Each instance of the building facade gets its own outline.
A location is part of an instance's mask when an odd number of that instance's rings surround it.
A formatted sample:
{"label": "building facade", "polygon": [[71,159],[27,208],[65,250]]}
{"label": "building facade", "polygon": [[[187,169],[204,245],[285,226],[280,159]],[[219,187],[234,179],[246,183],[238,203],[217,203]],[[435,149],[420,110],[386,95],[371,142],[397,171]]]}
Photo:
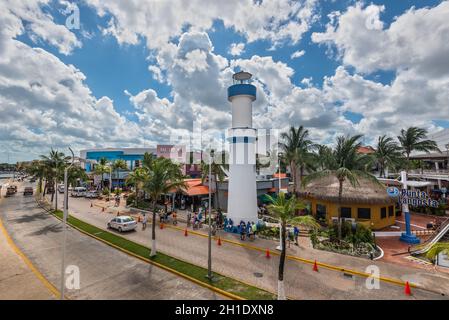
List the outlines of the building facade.
{"label": "building facade", "polygon": [[129,171],[131,171],[135,168],[140,166],[143,159],[145,153],[156,155],[156,148],[105,148],[103,149],[89,149],[80,151],[80,158],[85,160],[85,168],[86,172],[92,172],[95,166],[101,160],[99,159],[105,158],[108,162],[112,162],[118,160],[124,160],[127,164]]}

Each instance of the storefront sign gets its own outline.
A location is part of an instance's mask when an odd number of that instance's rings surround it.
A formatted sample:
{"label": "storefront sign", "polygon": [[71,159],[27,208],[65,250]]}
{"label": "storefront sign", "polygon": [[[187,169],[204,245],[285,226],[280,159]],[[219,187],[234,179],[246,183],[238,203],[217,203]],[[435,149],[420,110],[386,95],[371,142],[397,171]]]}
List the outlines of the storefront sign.
{"label": "storefront sign", "polygon": [[402,189],[400,194],[399,201],[402,204],[408,204],[408,205],[416,207],[421,206],[425,206],[437,208],[439,205],[438,201],[432,199],[428,196],[426,192],[420,191],[414,191],[410,190]]}
{"label": "storefront sign", "polygon": [[423,206],[433,207],[437,208],[439,205],[438,201],[431,199],[426,192],[415,190],[415,191],[403,189],[399,190],[398,188],[394,187],[387,187],[387,194],[392,197],[399,197],[399,203],[403,204],[407,204],[414,207]]}

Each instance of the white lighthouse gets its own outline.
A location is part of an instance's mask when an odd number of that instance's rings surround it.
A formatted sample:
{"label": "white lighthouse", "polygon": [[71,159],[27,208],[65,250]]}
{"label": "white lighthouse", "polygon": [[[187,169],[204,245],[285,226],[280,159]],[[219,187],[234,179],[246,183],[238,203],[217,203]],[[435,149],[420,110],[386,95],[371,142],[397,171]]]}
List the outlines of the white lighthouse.
{"label": "white lighthouse", "polygon": [[233,80],[234,84],[228,88],[228,99],[232,105],[232,127],[228,132],[228,137],[230,144],[229,173],[228,200],[228,218],[232,219],[235,225],[239,224],[242,219],[245,222],[256,222],[258,217],[257,212],[256,168],[256,152],[255,148],[256,138],[256,129],[252,128],[252,102],[256,100],[256,87],[249,83],[252,76],[250,73],[241,71],[233,75]]}

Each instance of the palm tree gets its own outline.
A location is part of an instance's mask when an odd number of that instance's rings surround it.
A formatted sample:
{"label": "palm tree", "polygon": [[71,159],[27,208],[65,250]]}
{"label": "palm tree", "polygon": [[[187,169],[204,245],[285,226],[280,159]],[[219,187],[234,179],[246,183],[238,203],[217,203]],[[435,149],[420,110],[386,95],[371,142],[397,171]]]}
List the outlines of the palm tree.
{"label": "palm tree", "polygon": [[429,260],[434,261],[436,260],[436,258],[441,252],[449,256],[449,242],[442,242],[438,243],[435,243],[429,250],[426,254],[426,256]]}
{"label": "palm tree", "polygon": [[296,129],[293,125],[288,131],[281,134],[282,143],[280,143],[280,147],[283,153],[283,157],[288,164],[289,165],[293,181],[295,195],[298,191],[304,176],[304,172],[310,165],[312,161],[312,155],[311,150],[314,146],[311,140],[308,139],[309,131],[302,126]]}
{"label": "palm tree", "polygon": [[[215,205],[215,209],[220,210],[219,199],[218,186],[218,182],[223,182],[225,177],[225,169],[227,169],[228,165],[226,165],[224,160],[225,154],[223,151],[221,154],[222,159],[221,163],[223,163],[223,164],[217,163],[212,159],[211,168],[211,174],[213,175],[215,184],[215,197],[216,201],[214,201]],[[208,178],[209,172],[209,164],[202,160],[201,165],[202,183],[204,183],[209,177]],[[212,151],[210,156],[213,157],[213,151]]]}
{"label": "palm tree", "polygon": [[27,173],[38,179],[38,193],[43,193],[43,190],[44,191],[42,187],[43,179],[46,177],[47,173],[46,167],[43,161],[35,160],[26,168]]}
{"label": "palm tree", "polygon": [[304,186],[314,180],[331,176],[335,176],[338,180],[339,184],[338,203],[338,236],[341,241],[341,209],[343,189],[343,184],[346,180],[355,188],[359,183],[359,178],[364,178],[373,182],[373,183],[380,184],[376,177],[371,174],[368,170],[372,163],[372,159],[369,155],[357,153],[357,151],[361,144],[360,140],[363,135],[356,135],[351,137],[339,136],[337,139],[337,145],[334,150],[329,149],[325,149],[325,158],[322,164],[323,168],[310,174],[304,178]]}
{"label": "palm tree", "polygon": [[143,186],[143,185],[148,179],[147,171],[146,167],[140,167],[142,168],[137,168],[127,176],[125,183],[128,185],[134,185],[135,187],[135,203],[136,209],[138,206],[138,201],[139,191]]}
{"label": "palm tree", "polygon": [[278,197],[274,198],[268,195],[266,196],[271,203],[268,207],[270,213],[280,221],[281,245],[282,249],[280,257],[278,276],[278,300],[285,300],[285,292],[283,280],[284,280],[284,271],[286,252],[286,230],[287,224],[292,224],[301,225],[313,228],[317,228],[320,226],[311,215],[299,216],[295,216],[295,212],[306,207],[304,203],[299,200],[294,196],[287,200],[284,193],[280,193]]}
{"label": "palm tree", "polygon": [[99,164],[95,165],[94,172],[94,174],[99,175],[101,175],[101,190],[103,190],[104,186],[104,174],[109,173],[110,171],[110,167],[109,169],[108,163],[106,158],[100,158],[98,163]]}
{"label": "palm tree", "polygon": [[406,169],[409,170],[410,164],[410,156],[411,152],[416,151],[421,151],[425,152],[436,151],[441,152],[437,145],[435,141],[426,139],[427,135],[427,130],[422,128],[414,127],[410,127],[406,130],[402,129],[401,133],[398,137],[403,153],[406,157],[407,165]]}
{"label": "palm tree", "polygon": [[150,256],[152,257],[156,255],[157,251],[156,250],[156,207],[157,201],[161,195],[166,194],[176,188],[185,188],[184,176],[179,165],[173,163],[170,159],[162,158],[158,158],[151,161],[150,166],[147,170],[147,178],[143,184],[143,188],[149,195],[151,199],[153,212],[152,235],[152,247]]}
{"label": "palm tree", "polygon": [[385,168],[390,167],[394,168],[398,166],[400,162],[401,156],[402,158],[400,146],[390,137],[384,135],[378,137],[378,141],[377,145],[376,150],[373,155],[375,158],[379,166],[379,173],[380,177],[385,177]]}
{"label": "palm tree", "polygon": [[66,165],[69,158],[64,155],[64,153],[51,149],[49,155],[41,155],[42,163],[43,161],[45,168],[46,166],[47,178],[46,176],[47,184],[50,180],[53,185],[54,192],[52,194],[51,198],[51,202],[53,202],[54,196],[56,192],[55,210],[57,210],[57,194],[56,190],[57,184],[59,180],[58,179],[63,171]]}
{"label": "palm tree", "polygon": [[125,160],[121,159],[118,159],[113,162],[112,163],[112,170],[115,171],[115,176],[116,174],[117,181],[119,181],[119,170],[127,170],[128,168],[128,167]]}

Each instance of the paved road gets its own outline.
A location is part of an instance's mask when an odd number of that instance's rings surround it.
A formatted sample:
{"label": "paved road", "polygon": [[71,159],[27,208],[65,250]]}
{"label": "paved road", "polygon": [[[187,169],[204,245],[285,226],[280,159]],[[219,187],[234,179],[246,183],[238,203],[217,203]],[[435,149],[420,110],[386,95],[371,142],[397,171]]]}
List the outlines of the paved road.
{"label": "paved road", "polygon": [[[67,290],[67,296],[71,299],[224,299],[211,291],[159,268],[155,267],[123,253],[98,241],[69,228],[67,240],[67,265],[74,265],[79,267],[81,284],[79,290]],[[3,199],[0,204],[0,217],[13,240],[43,275],[53,284],[59,288],[60,279],[62,226],[61,222],[41,209],[36,207],[33,197],[24,197],[19,193],[13,197]],[[2,254],[0,262],[0,270],[6,270],[12,265],[11,256],[7,255],[4,260]],[[0,279],[0,292],[15,288],[9,285],[9,279]],[[19,293],[17,298],[48,298],[48,296],[31,296]]]}
{"label": "paved road", "polygon": [[[434,293],[415,289],[412,297],[404,296],[404,288],[393,284],[382,282],[379,290],[368,290],[365,285],[366,278],[355,276],[351,278],[338,272],[321,268],[318,273],[314,272],[309,264],[305,264],[287,260],[285,276],[287,296],[296,299],[431,299],[448,298]],[[274,256],[270,259],[266,259],[263,252],[256,251],[246,247],[235,246],[225,242],[220,248],[214,241],[213,251],[213,270],[273,292],[277,290],[278,257]],[[371,264],[378,266],[382,275],[410,281],[438,291],[449,292],[449,277],[427,271],[379,262],[373,262],[366,259],[351,257],[322,251],[311,248],[307,238],[303,238],[299,247],[293,246],[288,250],[289,254],[361,271]],[[207,238],[191,235],[185,237],[183,231],[166,228],[162,230],[157,228],[157,245],[159,250],[172,256],[177,257],[207,268]],[[70,198],[69,205],[71,214],[104,230],[108,220],[114,216],[113,209],[103,212],[98,206],[90,207],[90,201],[83,198]],[[123,236],[149,247],[151,236],[151,225],[144,232],[140,228],[135,232],[128,233]],[[259,239],[249,244],[273,250],[277,246],[276,242]],[[238,241],[233,235],[223,234],[222,237]]]}

